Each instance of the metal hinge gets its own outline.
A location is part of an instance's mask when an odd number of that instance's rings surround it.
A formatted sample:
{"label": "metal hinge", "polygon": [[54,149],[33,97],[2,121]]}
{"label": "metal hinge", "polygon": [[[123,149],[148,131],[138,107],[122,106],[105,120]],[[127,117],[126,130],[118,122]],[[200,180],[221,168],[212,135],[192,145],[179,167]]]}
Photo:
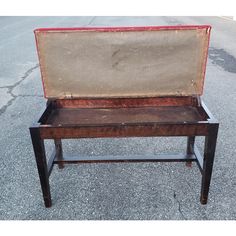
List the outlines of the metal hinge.
{"label": "metal hinge", "polygon": [[198,94],[196,97],[197,99],[197,104],[199,108],[201,105],[201,98]]}
{"label": "metal hinge", "polygon": [[64,98],[67,99],[73,99],[73,98],[72,94],[65,94]]}

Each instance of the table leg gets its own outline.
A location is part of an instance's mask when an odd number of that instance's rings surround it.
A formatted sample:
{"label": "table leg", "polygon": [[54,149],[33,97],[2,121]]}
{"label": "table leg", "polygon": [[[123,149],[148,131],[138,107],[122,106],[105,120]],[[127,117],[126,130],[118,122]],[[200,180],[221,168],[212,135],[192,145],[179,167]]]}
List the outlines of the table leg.
{"label": "table leg", "polygon": [[[63,155],[62,144],[61,139],[54,139],[55,147],[56,151],[56,155],[58,158],[58,160],[63,160]],[[63,169],[64,168],[64,164],[63,163],[59,163],[58,165],[59,169]]]}
{"label": "table leg", "polygon": [[37,165],[40,181],[43,194],[44,202],[46,207],[51,207],[52,204],[51,199],[50,189],[49,182],[49,178],[47,164],[46,156],[45,151],[44,142],[42,138],[41,140],[40,132],[39,128],[35,127],[31,127],[30,130],[31,137],[34,151]]}
{"label": "table leg", "polygon": [[202,204],[206,204],[207,203],[209,190],[212,173],[216,145],[218,129],[218,124],[210,124],[209,130],[209,134],[205,138],[204,158],[203,163],[202,181],[201,190],[201,195],[200,200]]}
{"label": "table leg", "polygon": [[[187,140],[187,148],[186,153],[189,154],[193,154],[194,152],[194,146],[195,140],[195,136],[189,136]],[[187,161],[186,164],[186,166],[191,167],[192,167],[192,161]]]}

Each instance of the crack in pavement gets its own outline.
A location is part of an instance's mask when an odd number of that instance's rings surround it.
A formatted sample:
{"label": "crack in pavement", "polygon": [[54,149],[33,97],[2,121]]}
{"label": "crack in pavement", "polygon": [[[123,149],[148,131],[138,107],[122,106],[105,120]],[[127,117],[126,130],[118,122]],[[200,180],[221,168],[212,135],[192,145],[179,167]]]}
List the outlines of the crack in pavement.
{"label": "crack in pavement", "polygon": [[185,221],[186,219],[187,221],[187,219],[183,213],[181,206],[180,200],[178,199],[177,198],[176,192],[172,189],[170,189],[174,192],[173,196],[176,201],[178,204],[178,210],[181,215]]}
{"label": "crack in pavement", "polygon": [[[6,92],[12,96],[12,99],[9,100],[6,105],[3,106],[0,110],[0,115],[2,115],[6,110],[9,106],[11,106],[15,99],[20,96],[24,97],[26,95],[16,95],[12,92],[14,88],[21,84],[28,76],[34,72],[34,70],[38,68],[39,66],[39,64],[36,64],[35,66],[27,70],[21,78],[21,79],[14,84],[9,86],[4,86],[0,87],[1,88],[6,88],[9,90]],[[34,96],[33,94],[32,96]]]}
{"label": "crack in pavement", "polygon": [[178,206],[178,211],[184,220],[188,220],[188,219],[184,214],[182,210],[182,207],[180,201],[177,197],[176,191],[172,188],[172,187],[161,184],[158,184],[158,186],[161,186],[167,189],[168,189],[173,192],[173,195],[172,195],[175,201],[177,202]]}

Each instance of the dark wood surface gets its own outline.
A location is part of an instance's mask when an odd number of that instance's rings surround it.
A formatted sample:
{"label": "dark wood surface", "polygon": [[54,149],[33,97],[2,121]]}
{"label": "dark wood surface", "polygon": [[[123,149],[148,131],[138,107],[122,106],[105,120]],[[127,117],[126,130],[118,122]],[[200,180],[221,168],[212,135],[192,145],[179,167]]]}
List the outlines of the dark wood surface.
{"label": "dark wood surface", "polygon": [[[35,155],[36,162],[38,170],[39,177],[40,179],[41,187],[43,194],[44,202],[46,207],[51,207],[52,203],[51,198],[50,188],[49,181],[49,176],[52,169],[52,167],[51,168],[48,168],[45,149],[44,142],[45,141],[41,138],[39,130],[37,127],[30,127],[30,131],[32,143]],[[51,167],[53,165],[53,161],[51,165]]]}
{"label": "dark wood surface", "polygon": [[153,107],[131,108],[91,108],[87,109],[83,108],[65,108],[57,109],[53,110],[45,124],[58,125],[69,125],[67,124],[76,125],[74,124],[83,125],[94,125],[117,124],[137,124],[159,122],[194,122],[206,120],[202,116],[198,111],[196,107],[186,106],[167,106],[163,107]]}
{"label": "dark wood surface", "polygon": [[208,123],[184,124],[179,123],[173,124],[166,124],[150,123],[148,124],[128,124],[130,125],[125,124],[113,125],[115,124],[107,125],[83,125],[53,126],[47,125],[39,127],[40,131],[41,137],[45,139],[60,139],[83,138],[91,138],[126,137],[146,137],[169,136],[204,136],[208,134]]}
{"label": "dark wood surface", "polygon": [[191,161],[197,161],[197,160],[194,154],[186,154],[179,153],[175,154],[161,154],[142,156],[144,155],[123,156],[78,156],[80,157],[74,156],[65,156],[62,160],[56,156],[53,163],[58,164],[65,163],[65,164],[86,163],[96,163],[117,162],[184,162],[188,160]]}
{"label": "dark wood surface", "polygon": [[203,162],[202,180],[201,191],[201,195],[200,200],[202,204],[206,204],[208,200],[208,197],[211,179],[213,167],[214,160],[215,154],[216,144],[218,132],[218,128],[219,124],[215,123],[213,123],[209,125],[209,132],[205,139],[204,155]]}
{"label": "dark wood surface", "polygon": [[198,101],[197,97],[191,96],[170,97],[166,96],[168,97],[144,97],[128,98],[130,97],[124,98],[83,98],[57,99],[53,100],[53,103],[55,107],[60,108],[121,108],[134,107],[167,106],[196,106],[198,105]]}

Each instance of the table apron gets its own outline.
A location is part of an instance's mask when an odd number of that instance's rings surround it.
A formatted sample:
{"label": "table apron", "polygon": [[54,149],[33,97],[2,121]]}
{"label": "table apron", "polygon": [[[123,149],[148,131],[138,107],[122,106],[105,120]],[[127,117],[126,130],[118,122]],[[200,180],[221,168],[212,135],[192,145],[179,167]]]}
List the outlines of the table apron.
{"label": "table apron", "polygon": [[209,123],[198,123],[196,124],[166,124],[130,125],[115,125],[93,126],[85,126],[51,127],[47,127],[39,126],[41,138],[46,139],[60,139],[83,138],[93,138],[124,137],[133,137],[166,136],[208,136]]}

